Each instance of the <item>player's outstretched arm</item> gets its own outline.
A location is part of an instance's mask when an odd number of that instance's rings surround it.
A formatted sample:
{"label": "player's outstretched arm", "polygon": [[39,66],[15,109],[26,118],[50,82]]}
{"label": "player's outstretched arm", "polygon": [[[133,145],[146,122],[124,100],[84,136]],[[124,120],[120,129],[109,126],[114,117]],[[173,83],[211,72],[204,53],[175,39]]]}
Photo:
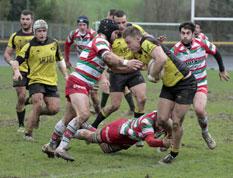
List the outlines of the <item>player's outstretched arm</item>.
{"label": "player's outstretched arm", "polygon": [[143,63],[140,61],[135,59],[129,60],[125,60],[123,59],[111,52],[106,52],[103,56],[104,60],[110,68],[114,68],[115,70],[120,69],[118,70],[122,71],[122,67],[128,67],[124,70],[129,70],[134,71],[132,70],[137,70],[143,67]]}
{"label": "player's outstretched arm", "polygon": [[168,147],[170,146],[170,142],[167,138],[167,140],[162,140],[154,138],[154,135],[148,135],[145,139],[145,140],[150,147]]}

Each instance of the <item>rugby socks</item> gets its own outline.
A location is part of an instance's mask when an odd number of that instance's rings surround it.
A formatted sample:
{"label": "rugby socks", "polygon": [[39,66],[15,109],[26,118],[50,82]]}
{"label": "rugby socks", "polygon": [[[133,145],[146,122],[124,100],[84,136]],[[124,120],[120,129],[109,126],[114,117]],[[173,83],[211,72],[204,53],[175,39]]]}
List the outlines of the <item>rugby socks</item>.
{"label": "rugby socks", "polygon": [[175,158],[179,153],[179,149],[176,149],[172,147],[171,151],[170,152],[171,156],[173,156]]}
{"label": "rugby socks", "polygon": [[126,100],[130,108],[130,111],[133,111],[134,113],[135,107],[133,99],[131,92],[130,92],[126,94],[125,97]]}
{"label": "rugby socks", "polygon": [[19,127],[24,127],[24,123],[25,113],[25,108],[23,111],[19,112],[17,112],[17,116],[19,124]]}
{"label": "rugby socks", "polygon": [[109,94],[107,93],[102,92],[101,103],[101,108],[105,107],[106,104],[109,97]]}
{"label": "rugby socks", "polygon": [[141,116],[145,114],[143,113],[134,112],[134,116],[135,118],[139,118]]}
{"label": "rugby socks", "polygon": [[71,120],[68,125],[63,135],[61,142],[59,146],[59,148],[65,149],[68,148],[68,145],[71,139],[75,134],[80,127],[80,123],[78,118],[75,118]]}
{"label": "rugby socks", "polygon": [[87,122],[84,122],[81,126],[82,129],[87,129],[87,130],[95,132],[96,130],[96,128],[95,128]]}
{"label": "rugby socks", "polygon": [[56,147],[60,140],[66,128],[66,126],[64,124],[62,120],[60,120],[55,126],[55,127],[50,140],[50,144],[53,148],[57,148]]}
{"label": "rugby socks", "polygon": [[94,122],[92,124],[93,127],[95,128],[99,127],[98,126],[106,117],[103,113],[103,111],[101,111],[98,115]]}
{"label": "rugby socks", "polygon": [[202,118],[198,118],[198,122],[202,130],[202,133],[204,133],[208,132],[208,118],[206,117]]}

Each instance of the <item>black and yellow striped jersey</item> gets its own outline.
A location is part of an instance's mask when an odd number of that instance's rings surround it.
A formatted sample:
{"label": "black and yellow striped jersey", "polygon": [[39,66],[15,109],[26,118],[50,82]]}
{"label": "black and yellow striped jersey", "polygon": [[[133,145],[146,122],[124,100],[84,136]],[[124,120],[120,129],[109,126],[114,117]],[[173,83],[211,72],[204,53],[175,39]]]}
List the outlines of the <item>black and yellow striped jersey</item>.
{"label": "black and yellow striped jersey", "polygon": [[180,60],[171,53],[168,48],[167,48],[158,42],[158,41],[151,37],[143,37],[141,41],[141,50],[140,52],[134,53],[134,58],[135,58],[141,61],[145,64],[148,64],[149,62],[152,58],[151,54],[154,48],[158,47],[156,46],[161,46],[164,51],[168,57],[168,58],[164,66],[164,74],[162,78],[163,84],[168,87],[172,87],[172,86],[176,85],[176,83],[183,79],[189,72],[189,70],[185,63]]}
{"label": "black and yellow striped jersey", "polygon": [[[15,50],[16,56],[18,55],[23,46],[27,43],[34,37],[33,33],[24,33],[22,30],[22,29],[17,32],[13,33],[10,37],[8,43],[8,47],[13,48]],[[28,71],[26,63],[22,63],[20,66],[20,71],[26,72]]]}
{"label": "black and yellow striped jersey", "polygon": [[[126,43],[124,38],[122,37],[118,37],[120,38],[115,39],[112,45],[112,52],[117,55],[124,58],[125,59],[129,59],[127,60],[133,59],[133,54],[131,50],[127,47],[127,43]],[[135,27],[142,32],[143,35],[145,32],[142,27],[139,26],[139,25],[128,23],[127,26],[133,26]]]}
{"label": "black and yellow striped jersey", "polygon": [[26,61],[26,62],[28,66],[28,71],[29,85],[35,83],[40,83],[48,85],[55,86],[57,85],[57,79],[56,62],[59,61],[63,60],[63,58],[59,48],[58,42],[54,40],[49,38],[43,43],[40,42],[35,39],[37,38],[34,38],[22,48],[19,54],[16,59],[20,63],[24,61]]}

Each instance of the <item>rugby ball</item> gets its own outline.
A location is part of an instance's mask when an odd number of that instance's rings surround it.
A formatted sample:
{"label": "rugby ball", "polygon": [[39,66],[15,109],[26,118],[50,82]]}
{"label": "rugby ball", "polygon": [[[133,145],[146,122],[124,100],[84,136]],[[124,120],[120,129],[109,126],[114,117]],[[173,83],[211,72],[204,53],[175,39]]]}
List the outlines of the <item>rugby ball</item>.
{"label": "rugby ball", "polygon": [[157,75],[159,76],[153,76],[149,75],[152,73],[151,69],[152,71],[152,66],[155,61],[154,59],[151,59],[149,63],[148,64],[148,69],[147,67],[148,71],[148,80],[152,82],[157,82],[163,77],[164,73],[164,67],[159,74]]}

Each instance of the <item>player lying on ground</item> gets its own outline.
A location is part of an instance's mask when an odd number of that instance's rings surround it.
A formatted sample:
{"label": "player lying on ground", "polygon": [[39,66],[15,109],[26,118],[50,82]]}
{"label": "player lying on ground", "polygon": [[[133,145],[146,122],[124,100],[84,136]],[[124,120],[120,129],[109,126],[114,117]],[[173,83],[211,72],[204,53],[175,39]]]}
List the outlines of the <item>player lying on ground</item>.
{"label": "player lying on ground", "polygon": [[[137,142],[143,140],[147,142],[150,147],[162,147],[169,148],[171,143],[170,134],[169,134],[163,139],[157,139],[156,136],[163,132],[156,124],[157,118],[157,111],[153,111],[138,118],[132,119],[120,118],[106,125],[104,128],[94,131],[90,129],[81,129],[77,131],[74,137],[80,139],[85,140],[91,143],[99,143],[101,148],[104,153],[111,153],[119,151],[123,149],[127,149],[133,145]],[[52,149],[47,149],[42,151],[50,157],[55,153]],[[74,161],[74,158],[70,157],[70,159],[66,158],[66,160],[70,161]]]}

